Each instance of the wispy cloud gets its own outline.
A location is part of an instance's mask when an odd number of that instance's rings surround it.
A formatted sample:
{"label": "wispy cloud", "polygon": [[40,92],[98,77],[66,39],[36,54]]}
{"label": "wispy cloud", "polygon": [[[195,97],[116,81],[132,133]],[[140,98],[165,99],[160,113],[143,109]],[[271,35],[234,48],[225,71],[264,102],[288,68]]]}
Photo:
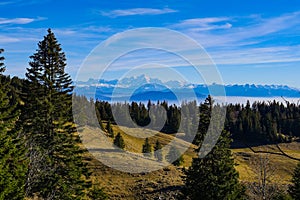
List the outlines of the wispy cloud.
{"label": "wispy cloud", "polygon": [[239,17],[240,16],[224,17],[202,18],[189,19],[178,22],[168,27],[183,32],[196,40],[206,48],[233,47],[238,47],[252,45],[257,45],[269,40],[272,35],[280,34],[282,37],[299,29],[300,21],[300,12],[296,12],[292,13],[289,13],[274,17],[264,18],[252,15]]}
{"label": "wispy cloud", "polygon": [[[283,40],[287,37],[290,37],[289,33],[295,33],[300,24],[300,13],[296,12],[274,17],[264,18],[255,15],[238,17],[237,16],[227,17],[199,18],[183,20],[173,25],[169,26],[190,36],[206,48],[216,63],[221,65],[251,65],[255,66],[262,63],[271,65],[281,63],[290,63],[299,62],[300,44],[288,45],[279,45],[270,41],[276,36]],[[145,63],[153,62],[154,57],[156,62],[171,66],[184,66],[186,63],[172,57],[164,55],[155,55],[151,59],[149,55],[137,58],[127,57],[117,64],[117,68],[129,66],[136,66]],[[162,46],[166,46],[174,44],[175,49],[182,52],[189,51],[189,56],[198,62],[203,64],[203,59],[199,58],[199,55],[194,52],[190,45],[186,44],[179,45],[179,42],[170,42],[170,40],[177,41],[170,35],[167,37],[162,37],[158,42],[157,37],[153,37],[153,41],[144,41],[141,42],[151,44],[158,43]],[[221,29],[222,25],[224,30],[210,31],[202,31],[204,30]],[[227,25],[234,22],[235,26]],[[133,38],[141,36],[140,34]],[[145,38],[152,38],[145,36]]]}
{"label": "wispy cloud", "polygon": [[205,25],[210,24],[221,22],[228,21],[232,19],[228,17],[213,17],[209,18],[198,18],[183,20],[179,22],[180,23],[173,25],[177,27],[182,27],[197,26],[201,26]]}
{"label": "wispy cloud", "polygon": [[263,19],[258,23],[254,25],[249,26],[245,26],[242,28],[237,29],[239,30],[233,30],[236,32],[232,35],[237,38],[242,39],[253,38],[265,36],[275,33],[276,33],[290,29],[298,25],[300,25],[300,12],[293,12],[295,13],[290,13],[286,14],[276,17],[271,18]]}
{"label": "wispy cloud", "polygon": [[210,18],[198,18],[183,20],[178,23],[171,26],[173,28],[185,29],[189,29],[195,31],[205,31],[219,29],[228,29],[232,27],[232,24],[228,22],[232,19],[228,17],[212,17]]}
{"label": "wispy cloud", "polygon": [[45,20],[45,18],[38,17],[40,18],[0,18],[0,25],[7,24],[27,24],[31,23],[35,21],[38,21]]}
{"label": "wispy cloud", "polygon": [[0,2],[0,4],[1,6],[8,5],[20,6],[29,5],[38,4],[50,1],[48,0],[7,0],[9,1]]}
{"label": "wispy cloud", "polygon": [[105,11],[100,11],[100,13],[102,16],[113,17],[111,18],[125,16],[142,15],[159,15],[164,14],[177,12],[178,11],[168,8],[159,9],[149,8],[136,8],[132,9],[117,10]]}
{"label": "wispy cloud", "polygon": [[248,48],[228,49],[212,51],[209,53],[217,64],[236,65],[255,64],[263,64],[261,63],[268,64],[280,63],[299,62],[300,60],[299,56],[300,50],[300,45],[294,46],[278,46],[266,47]]}
{"label": "wispy cloud", "polygon": [[3,43],[1,44],[6,43],[18,42],[19,40],[19,39],[11,37],[4,36],[0,36],[0,43]]}
{"label": "wispy cloud", "polygon": [[[272,40],[275,38],[280,39],[283,41],[286,39],[290,40],[297,31],[300,31],[299,27],[300,23],[300,12],[293,12],[274,17],[264,18],[260,16],[238,17],[237,16],[230,18],[216,18],[194,19],[182,21],[176,24],[177,29],[185,33],[195,39],[208,50],[215,62],[218,64],[237,65],[242,64],[250,64],[254,65],[262,63],[274,64],[275,63],[280,63],[299,62],[299,43],[295,41],[293,45],[286,46],[282,46]],[[215,32],[200,31],[196,29],[200,24],[225,22],[231,19],[234,24],[232,28]]]}

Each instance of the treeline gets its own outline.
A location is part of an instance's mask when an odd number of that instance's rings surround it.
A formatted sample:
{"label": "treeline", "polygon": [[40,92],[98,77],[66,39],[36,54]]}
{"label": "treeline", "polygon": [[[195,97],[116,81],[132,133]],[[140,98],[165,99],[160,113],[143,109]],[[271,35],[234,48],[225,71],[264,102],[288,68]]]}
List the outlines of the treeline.
{"label": "treeline", "polygon": [[[149,100],[147,105],[135,102],[127,103],[115,103],[111,104],[105,101],[97,101],[89,100],[83,96],[74,96],[76,102],[81,102],[81,106],[75,106],[81,108],[80,116],[78,121],[80,125],[101,125],[103,121],[109,121],[112,123],[128,127],[147,126],[150,122],[154,124],[153,129],[160,128],[155,126],[158,117],[166,115],[165,122],[159,131],[169,134],[181,132],[186,133],[185,138],[188,139],[195,136],[193,132],[197,132],[196,138],[192,143],[199,144],[196,139],[204,136],[199,133],[205,134],[205,130],[201,130],[201,119],[205,118],[204,115],[210,117],[210,109],[206,105],[213,104],[210,106],[221,106],[213,103],[213,99],[209,96],[203,104],[197,105],[196,101],[186,102],[180,106],[174,105],[169,105],[166,101],[153,103]],[[285,104],[274,101],[272,102],[254,102],[251,106],[248,100],[247,105],[239,104],[230,104],[226,106],[225,128],[231,133],[234,140],[233,145],[251,145],[268,144],[278,142],[289,142],[300,137],[300,106],[293,103],[287,102]],[[124,120],[115,122],[114,113]],[[88,115],[96,111],[97,118]],[[210,119],[205,123],[208,125]],[[152,117],[150,110],[152,108]],[[85,111],[82,109],[90,109]],[[85,122],[83,119],[87,119]]]}
{"label": "treeline", "polygon": [[[152,103],[150,100],[147,105],[135,102],[127,103],[117,103],[111,104],[106,101],[100,101],[91,99],[89,100],[84,96],[73,95],[73,101],[75,122],[80,126],[88,125],[93,126],[100,126],[104,131],[103,121],[109,122],[115,124],[132,128],[140,126],[170,134],[181,132],[185,134],[184,139],[191,142],[191,140],[196,136],[200,121],[200,111],[196,101],[183,103],[180,107],[174,105],[169,105],[167,101]],[[205,113],[203,109],[201,114]]]}
{"label": "treeline", "polygon": [[266,103],[267,102],[254,102],[251,106],[249,100],[245,106],[239,104],[235,105],[229,105],[227,108],[227,126],[229,127],[229,131],[233,134],[235,140],[247,140],[247,142],[256,144],[258,141],[266,143],[273,142],[288,142],[293,140],[293,138],[300,137],[300,106],[290,102],[286,102],[286,104],[280,103],[275,101]]}

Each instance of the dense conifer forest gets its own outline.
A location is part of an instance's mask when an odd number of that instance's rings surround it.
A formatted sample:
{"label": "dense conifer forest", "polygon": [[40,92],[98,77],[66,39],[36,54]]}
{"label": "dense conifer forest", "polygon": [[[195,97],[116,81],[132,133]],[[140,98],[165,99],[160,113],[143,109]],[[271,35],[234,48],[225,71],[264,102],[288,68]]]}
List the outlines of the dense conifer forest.
{"label": "dense conifer forest", "polygon": [[[235,104],[226,105],[226,117],[225,126],[226,130],[230,131],[235,142],[231,145],[252,145],[267,144],[279,142],[290,142],[299,139],[300,135],[300,106],[287,101],[286,104],[274,101],[270,102],[254,102],[251,106],[248,100],[247,105]],[[180,106],[174,105],[169,105],[168,102],[153,102],[149,101],[146,105],[142,103],[135,102],[127,103],[115,103],[111,104],[106,101],[91,101],[92,103],[91,107],[86,109],[96,109],[96,113],[98,113],[98,122],[93,122],[89,120],[80,120],[81,125],[88,125],[92,126],[103,121],[108,121],[111,123],[115,123],[114,118],[112,113],[112,109],[120,110],[124,107],[128,107],[131,119],[139,126],[146,126],[150,121],[149,108],[161,107],[165,108],[167,115],[167,120],[162,129],[161,132],[169,134],[180,132],[179,128],[181,117],[181,110],[187,110],[191,113],[195,107],[199,110],[199,119],[209,117],[209,114],[205,111],[209,110],[208,105],[211,97],[208,97],[205,102],[198,106],[195,106],[197,102],[188,102],[184,103]],[[198,125],[190,121],[193,119],[185,119],[183,126],[196,126],[193,128],[198,128],[198,133],[202,132],[201,131],[200,121]],[[73,96],[79,102],[90,102],[87,98],[83,96]],[[83,111],[79,119],[90,119],[92,116],[83,116],[93,112]],[[90,103],[84,103],[84,105],[88,105]],[[128,124],[118,124],[128,126]],[[198,142],[194,141],[195,145]]]}

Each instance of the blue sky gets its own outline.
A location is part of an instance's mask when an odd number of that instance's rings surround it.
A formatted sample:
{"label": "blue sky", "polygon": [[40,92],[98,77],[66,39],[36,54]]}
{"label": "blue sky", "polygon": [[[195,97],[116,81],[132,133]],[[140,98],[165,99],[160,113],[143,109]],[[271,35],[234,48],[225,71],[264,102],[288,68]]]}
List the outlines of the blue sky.
{"label": "blue sky", "polygon": [[[103,0],[99,1],[93,0],[79,0],[75,1],[63,0],[59,1],[49,0],[0,0],[0,47],[6,49],[4,54],[6,58],[7,74],[23,77],[28,66],[29,56],[35,52],[37,42],[41,40],[46,33],[47,28],[52,28],[67,55],[68,63],[67,70],[74,78],[83,61],[96,46],[114,34],[134,28],[149,27],[163,27],[178,31],[189,36],[203,46],[217,65],[225,84],[272,84],[287,85],[300,88],[300,2],[295,0],[289,2],[282,0],[254,0],[248,1],[232,0],[206,1],[192,0],[188,1],[168,0],[137,1]],[[153,56],[162,60],[162,64],[175,67],[189,76],[192,82],[196,82],[193,78],[193,73],[184,63],[176,62],[171,59],[165,59],[171,56],[157,52],[144,52],[135,56],[144,58]],[[124,72],[120,69],[108,73],[109,78],[117,77]],[[131,59],[123,59],[122,65],[130,65],[136,57],[131,55]]]}

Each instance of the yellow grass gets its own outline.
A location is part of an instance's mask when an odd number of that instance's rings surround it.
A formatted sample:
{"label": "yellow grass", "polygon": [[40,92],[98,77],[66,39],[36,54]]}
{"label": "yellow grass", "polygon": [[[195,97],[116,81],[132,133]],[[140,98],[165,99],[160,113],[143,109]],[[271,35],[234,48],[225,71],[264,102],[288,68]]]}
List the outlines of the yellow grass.
{"label": "yellow grass", "polygon": [[[177,148],[189,148],[184,154],[184,162],[183,167],[187,167],[191,165],[192,158],[196,156],[195,151],[193,150],[197,147],[173,136],[145,129],[137,128],[132,128],[113,126],[115,135],[120,132],[125,142],[125,147],[126,151],[132,152],[132,156],[128,157],[123,157],[123,155],[116,153],[112,154],[110,153],[90,154],[86,155],[91,158],[90,166],[93,172],[93,182],[105,188],[105,191],[109,194],[111,199],[134,199],[140,192],[148,194],[156,193],[155,188],[161,188],[172,186],[179,186],[183,184],[182,178],[183,174],[181,167],[168,166],[168,167],[161,166],[161,169],[148,173],[135,174],[122,172],[108,167],[101,161],[94,159],[98,156],[106,162],[122,161],[123,162],[137,162],[137,164],[149,166],[157,163],[154,158],[141,160],[136,158],[141,152],[145,137],[150,136],[149,140],[153,147],[157,139],[164,146],[175,140]],[[275,172],[272,181],[281,184],[286,184],[290,183],[292,171],[298,162],[287,158],[283,156],[271,155],[269,157],[271,165],[275,167]],[[238,165],[236,167],[240,175],[240,180],[248,182],[254,180],[255,175],[250,160],[257,155],[247,148],[235,149],[232,150],[235,161]],[[105,149],[113,149],[113,139],[107,137],[97,128],[85,127],[80,131],[80,135],[84,142],[91,148],[97,148],[101,147]],[[300,143],[292,143],[290,144],[281,144],[282,149],[288,154],[300,158]],[[257,150],[277,151],[274,145],[269,146],[254,147]],[[122,168],[131,167],[125,164]],[[164,150],[165,156],[168,150]]]}
{"label": "yellow grass", "polygon": [[[291,159],[284,156],[278,155],[268,154],[268,158],[270,161],[270,165],[274,170],[273,180],[271,181],[281,184],[289,184],[291,180],[292,174],[294,169],[297,164],[297,161]],[[240,179],[244,181],[253,181],[255,175],[253,171],[254,166],[252,166],[250,161],[255,157],[260,155],[253,153],[249,148],[245,148],[241,149],[232,149],[235,156],[235,160],[237,164],[239,164],[236,168],[240,174]],[[280,146],[285,153],[296,158],[300,158],[300,144],[295,142],[292,143],[280,144]],[[275,145],[266,145],[264,146],[254,147],[255,150],[261,150],[271,152],[276,152],[280,153],[278,149],[277,149]]]}

